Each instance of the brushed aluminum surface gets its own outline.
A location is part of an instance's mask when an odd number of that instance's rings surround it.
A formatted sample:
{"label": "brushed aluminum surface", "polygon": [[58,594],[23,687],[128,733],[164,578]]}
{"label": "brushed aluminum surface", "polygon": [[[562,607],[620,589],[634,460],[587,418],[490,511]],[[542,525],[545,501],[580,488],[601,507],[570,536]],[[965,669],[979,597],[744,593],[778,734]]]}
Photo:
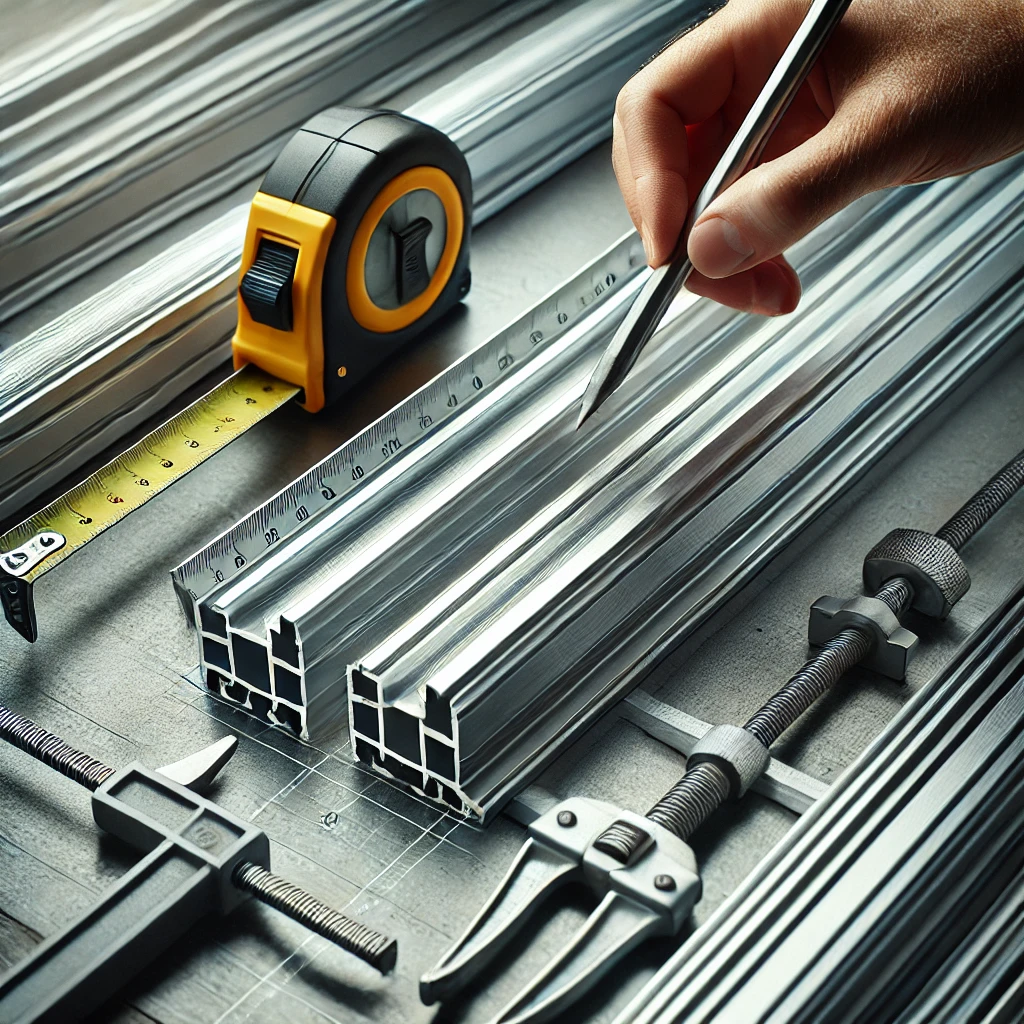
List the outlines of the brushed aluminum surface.
{"label": "brushed aluminum surface", "polygon": [[[796,255],[807,287],[800,316],[764,322],[693,301],[678,304],[645,359],[591,430],[575,436],[573,410],[598,354],[643,276],[617,280],[590,315],[562,334],[543,338],[472,404],[393,449],[330,510],[309,518],[273,550],[198,602],[205,668],[210,687],[307,736],[336,718],[343,698],[342,665],[350,661],[350,726],[357,755],[408,787],[482,821],[704,620],[1003,343],[1019,322],[1024,211],[1019,160],[965,178],[871,198],[813,235]],[[380,446],[425,403],[426,388],[338,454]],[[485,362],[502,352],[500,344],[479,350]],[[283,491],[277,509],[296,507]]]}

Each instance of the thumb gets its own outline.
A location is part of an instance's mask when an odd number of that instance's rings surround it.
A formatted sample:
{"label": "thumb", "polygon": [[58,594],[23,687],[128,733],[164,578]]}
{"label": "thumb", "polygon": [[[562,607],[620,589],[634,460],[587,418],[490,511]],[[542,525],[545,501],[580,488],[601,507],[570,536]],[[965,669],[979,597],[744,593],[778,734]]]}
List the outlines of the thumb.
{"label": "thumb", "polygon": [[777,256],[834,213],[862,195],[886,184],[874,147],[858,142],[853,126],[837,115],[813,137],[779,157],[752,169],[716,198],[694,226],[688,240],[688,253],[696,270],[709,278],[723,278],[747,270]]}

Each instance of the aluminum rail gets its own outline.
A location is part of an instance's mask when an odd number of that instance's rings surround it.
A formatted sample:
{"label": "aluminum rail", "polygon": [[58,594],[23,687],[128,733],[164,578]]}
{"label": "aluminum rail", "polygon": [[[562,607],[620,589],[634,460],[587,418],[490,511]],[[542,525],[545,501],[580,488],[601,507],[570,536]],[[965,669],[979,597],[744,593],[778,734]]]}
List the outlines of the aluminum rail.
{"label": "aluminum rail", "polygon": [[[975,205],[966,194],[919,197],[808,287],[801,317],[755,329],[744,319],[700,355],[686,346],[705,339],[684,317],[663,342],[661,353],[585,439],[570,441],[565,410],[552,401],[548,442],[526,460],[531,477],[547,457],[561,459],[533,488],[520,476],[523,499],[505,509],[485,551],[459,570],[444,592],[395,617],[393,632],[351,660],[352,743],[362,759],[469,815],[485,818],[708,613],[725,567],[735,573],[737,546],[745,550],[741,574],[749,573],[781,515],[801,520],[880,456],[970,363],[969,353],[992,350],[1020,323],[1024,212],[1018,174]],[[451,550],[459,533],[435,521],[432,529]],[[786,503],[803,490],[811,509]],[[577,378],[562,393],[579,398]],[[930,199],[934,221],[920,207]]]}
{"label": "aluminum rail", "polygon": [[965,940],[961,942],[934,973],[932,982],[916,996],[913,1002],[896,1020],[896,1024],[1011,1024],[1024,1016],[1024,870],[1018,870],[1016,877],[999,893],[995,901]]}
{"label": "aluminum rail", "polygon": [[[226,359],[233,324],[237,267],[248,209],[242,205],[0,355],[0,517],[11,514]],[[478,223],[609,133],[615,93],[636,66],[682,24],[707,11],[695,0],[590,0],[418,102],[408,112],[448,132],[465,151],[482,205],[474,214]],[[447,42],[449,57],[462,41]]]}
{"label": "aluminum rail", "polygon": [[[971,983],[958,973],[961,967],[983,964],[993,922],[1020,904],[1020,873],[1024,860],[1024,632],[1024,586],[1019,584],[949,666],[915,695],[874,742],[807,813],[703,927],[697,930],[616,1020],[616,1024],[720,1021],[743,1022],[901,1020],[1010,1020],[1017,1016],[920,1015],[945,985],[949,1008],[964,1000]],[[1020,1004],[1019,978],[989,964],[988,994]],[[1019,924],[1002,938],[1020,954]]]}
{"label": "aluminum rail", "polygon": [[[585,293],[615,250],[528,316],[547,324],[524,349],[512,327],[308,474],[301,493],[313,496],[318,482],[341,498],[300,510],[309,517],[286,534],[285,517],[296,510],[295,490],[285,492],[179,570],[179,587],[217,576],[225,581],[195,592],[204,671],[210,688],[306,736],[338,718],[344,661],[351,661],[350,724],[357,756],[418,791],[483,821],[637,681],[650,664],[701,624],[796,534],[999,347],[1018,325],[1024,255],[1024,164],[1018,160],[972,176],[868,200],[808,239],[796,255],[807,287],[801,316],[766,322],[732,314],[708,303],[681,304],[631,378],[591,429],[575,437],[573,412],[594,362],[642,279],[621,271],[598,299]],[[558,333],[551,321],[588,301],[593,312]],[[261,554],[263,525],[280,522],[280,541]],[[457,389],[472,373],[482,388],[476,398]],[[448,390],[459,406],[445,419]],[[236,571],[229,562],[236,550],[245,564]]]}
{"label": "aluminum rail", "polygon": [[50,52],[0,86],[0,171],[0,319],[4,319],[157,230],[254,178],[269,166],[290,131],[319,110],[345,98],[374,103],[499,27],[529,14],[552,0],[511,3],[506,0],[317,0],[291,0],[270,4],[254,0],[190,0],[184,3],[153,3],[139,11],[123,11],[86,46],[70,44],[66,67],[56,63]]}

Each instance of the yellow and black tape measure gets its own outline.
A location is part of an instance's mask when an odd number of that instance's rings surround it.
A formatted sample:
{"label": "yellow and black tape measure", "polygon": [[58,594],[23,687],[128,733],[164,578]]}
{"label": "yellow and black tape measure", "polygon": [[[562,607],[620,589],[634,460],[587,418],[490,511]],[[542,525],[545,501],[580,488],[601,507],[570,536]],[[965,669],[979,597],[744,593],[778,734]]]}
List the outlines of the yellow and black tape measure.
{"label": "yellow and black tape measure", "polygon": [[231,344],[237,373],[83,482],[0,538],[0,596],[7,621],[30,642],[37,636],[32,584],[40,576],[294,396],[312,413],[336,401],[370,372],[460,302],[470,287],[471,174],[460,150],[438,130],[395,112],[337,107],[318,114],[293,136],[266,175],[251,207],[241,264],[237,328]]}

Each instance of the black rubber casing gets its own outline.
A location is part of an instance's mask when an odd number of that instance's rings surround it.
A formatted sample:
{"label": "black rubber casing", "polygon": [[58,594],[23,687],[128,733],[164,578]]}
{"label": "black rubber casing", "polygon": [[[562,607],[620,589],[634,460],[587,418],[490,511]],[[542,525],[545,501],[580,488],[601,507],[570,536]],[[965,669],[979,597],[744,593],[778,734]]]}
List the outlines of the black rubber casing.
{"label": "black rubber casing", "polygon": [[[337,222],[325,265],[322,292],[325,402],[330,405],[366,377],[376,367],[461,302],[470,288],[469,252],[472,206],[472,182],[465,156],[448,137],[436,129],[396,112],[337,107],[318,113],[293,136],[265,176],[260,191],[331,215]],[[357,323],[350,312],[346,291],[346,270],[353,238],[362,218],[380,190],[401,173],[416,166],[437,166],[454,181],[463,203],[464,225],[456,265],[445,287],[428,311],[402,330],[386,333],[371,332]],[[346,376],[337,377],[338,366],[346,367]]]}

